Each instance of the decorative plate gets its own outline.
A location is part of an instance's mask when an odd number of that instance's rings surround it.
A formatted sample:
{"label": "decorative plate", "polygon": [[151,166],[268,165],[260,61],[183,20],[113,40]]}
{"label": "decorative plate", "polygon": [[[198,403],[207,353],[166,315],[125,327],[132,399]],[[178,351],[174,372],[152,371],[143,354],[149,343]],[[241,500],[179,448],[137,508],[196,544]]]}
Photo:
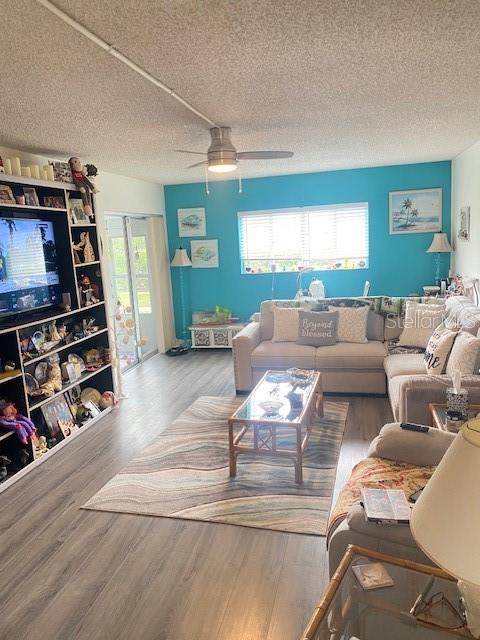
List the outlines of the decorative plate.
{"label": "decorative plate", "polygon": [[86,387],[88,388],[83,389],[81,393],[81,401],[83,405],[87,402],[93,402],[97,407],[101,397],[100,391],[90,387]]}
{"label": "decorative plate", "polygon": [[86,366],[84,361],[81,357],[74,353],[70,353],[68,356],[68,362],[72,364],[79,364],[80,366],[80,370],[82,373],[86,371]]}
{"label": "decorative plate", "polygon": [[283,402],[279,401],[263,401],[258,404],[264,411],[267,416],[274,416],[278,415],[279,409],[283,406]]}
{"label": "decorative plate", "polygon": [[35,366],[34,376],[40,385],[41,384],[47,380],[47,374],[48,366],[47,362],[43,361],[43,362],[38,363],[36,367]]}
{"label": "decorative plate", "polygon": [[25,383],[27,390],[27,392],[30,396],[34,390],[35,391],[39,389],[39,383],[35,378],[34,376],[28,373],[25,373]]}
{"label": "decorative plate", "polygon": [[278,372],[272,372],[268,373],[266,377],[266,381],[276,383],[276,384],[280,383],[291,382],[291,377],[287,372],[283,372],[282,371]]}

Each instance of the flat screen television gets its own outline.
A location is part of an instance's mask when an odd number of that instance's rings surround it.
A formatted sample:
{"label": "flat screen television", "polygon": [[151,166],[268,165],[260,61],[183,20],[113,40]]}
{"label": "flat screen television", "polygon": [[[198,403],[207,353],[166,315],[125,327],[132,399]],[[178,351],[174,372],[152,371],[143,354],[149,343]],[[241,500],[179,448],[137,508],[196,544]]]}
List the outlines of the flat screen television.
{"label": "flat screen television", "polygon": [[61,299],[61,291],[53,222],[39,219],[15,218],[0,217],[0,318],[32,311],[59,304]]}

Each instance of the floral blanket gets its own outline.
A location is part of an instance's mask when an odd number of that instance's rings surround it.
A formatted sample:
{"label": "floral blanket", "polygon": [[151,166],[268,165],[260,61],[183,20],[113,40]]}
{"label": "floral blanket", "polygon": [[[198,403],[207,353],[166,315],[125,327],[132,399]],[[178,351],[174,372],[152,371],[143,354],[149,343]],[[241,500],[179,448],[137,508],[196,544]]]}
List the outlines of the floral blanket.
{"label": "floral blanket", "polygon": [[365,487],[372,488],[399,489],[403,491],[407,498],[413,493],[425,486],[435,470],[435,466],[419,467],[403,462],[389,460],[382,458],[366,458],[359,462],[354,468],[348,482],[342,490],[330,515],[327,533],[327,541],[333,532],[346,516],[351,506],[360,500],[361,489]]}

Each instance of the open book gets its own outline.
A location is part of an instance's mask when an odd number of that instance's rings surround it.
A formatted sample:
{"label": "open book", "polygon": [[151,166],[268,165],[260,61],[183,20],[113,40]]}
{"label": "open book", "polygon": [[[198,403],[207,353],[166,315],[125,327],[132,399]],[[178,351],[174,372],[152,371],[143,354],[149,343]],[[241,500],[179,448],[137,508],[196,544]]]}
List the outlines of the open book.
{"label": "open book", "polygon": [[409,524],[411,509],[403,491],[394,489],[375,489],[363,488],[361,492],[362,494],[362,500],[367,520],[372,522],[376,522],[396,524]]}

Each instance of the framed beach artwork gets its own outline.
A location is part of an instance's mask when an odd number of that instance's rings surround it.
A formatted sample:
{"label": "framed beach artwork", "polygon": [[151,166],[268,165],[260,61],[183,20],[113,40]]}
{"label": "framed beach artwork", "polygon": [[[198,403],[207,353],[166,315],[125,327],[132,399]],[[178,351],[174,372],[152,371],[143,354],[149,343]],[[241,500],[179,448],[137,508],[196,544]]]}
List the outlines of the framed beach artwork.
{"label": "framed beach artwork", "polygon": [[206,223],[205,208],[189,208],[187,209],[177,209],[179,237],[191,237],[206,236]]}
{"label": "framed beach artwork", "polygon": [[442,227],[442,188],[399,191],[389,193],[389,202],[390,234],[433,233],[441,231]]}
{"label": "framed beach artwork", "polygon": [[219,266],[218,244],[218,240],[191,240],[191,253],[192,267],[197,268],[215,268]]}

